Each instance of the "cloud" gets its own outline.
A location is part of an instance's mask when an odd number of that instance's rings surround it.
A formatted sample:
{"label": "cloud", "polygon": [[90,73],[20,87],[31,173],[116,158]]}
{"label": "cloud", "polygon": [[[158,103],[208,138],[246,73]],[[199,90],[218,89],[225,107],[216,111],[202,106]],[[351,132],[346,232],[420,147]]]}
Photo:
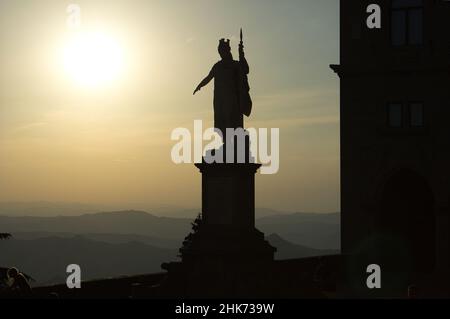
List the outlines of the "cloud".
{"label": "cloud", "polygon": [[136,157],[132,157],[134,158],[118,158],[113,160],[113,162],[120,163],[129,163],[136,160]]}
{"label": "cloud", "polygon": [[186,38],[186,43],[189,44],[190,44],[196,41],[196,38],[194,37],[190,37]]}
{"label": "cloud", "polygon": [[45,122],[33,122],[31,123],[30,123],[23,125],[17,127],[12,130],[13,133],[19,133],[31,131],[37,128],[39,128],[47,125],[49,123]]}
{"label": "cloud", "polygon": [[267,107],[276,104],[280,106],[286,106],[290,107],[295,106],[310,107],[324,105],[324,102],[332,102],[338,105],[338,100],[339,93],[337,89],[319,88],[303,89],[305,88],[298,88],[296,89],[286,90],[255,96],[255,100],[257,100],[260,107]]}
{"label": "cloud", "polygon": [[296,89],[255,96],[254,99],[254,111],[256,114],[257,121],[252,121],[252,124],[262,127],[282,127],[295,126],[318,125],[334,124],[339,122],[338,90],[328,89],[312,88],[314,89]]}

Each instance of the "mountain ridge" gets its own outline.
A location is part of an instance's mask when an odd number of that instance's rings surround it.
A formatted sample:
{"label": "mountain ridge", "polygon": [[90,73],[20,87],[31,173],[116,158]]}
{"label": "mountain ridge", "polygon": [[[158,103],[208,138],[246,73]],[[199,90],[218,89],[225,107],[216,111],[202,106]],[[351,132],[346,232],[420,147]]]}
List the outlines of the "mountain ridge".
{"label": "mountain ridge", "polygon": [[[100,278],[136,275],[155,272],[161,272],[160,264],[165,262],[178,260],[178,249],[159,247],[137,241],[131,241],[123,243],[109,243],[89,238],[82,235],[75,235],[71,237],[59,237],[55,235],[29,240],[14,238],[6,242],[0,242],[0,250],[2,254],[2,266],[11,267],[13,266],[31,275],[36,281],[35,285],[40,285],[64,283],[67,276],[66,267],[70,264],[77,264],[81,267],[83,280],[91,280]],[[301,258],[324,255],[337,254],[335,250],[320,250],[291,243],[277,234],[271,234],[265,238],[277,249],[276,260]]]}
{"label": "mountain ridge", "polygon": [[[125,236],[131,235],[152,237],[162,242],[166,240],[172,241],[177,240],[181,241],[191,230],[192,218],[177,218],[156,216],[148,212],[137,210],[124,210],[120,211],[91,213],[77,216],[34,217],[24,216],[0,216],[0,223],[5,231],[12,233],[60,233],[83,234],[117,234]],[[319,214],[313,213],[293,213],[291,214],[273,215],[256,219],[256,227],[267,234],[276,233],[291,242],[317,249],[340,249],[340,229],[339,225],[340,213]]]}

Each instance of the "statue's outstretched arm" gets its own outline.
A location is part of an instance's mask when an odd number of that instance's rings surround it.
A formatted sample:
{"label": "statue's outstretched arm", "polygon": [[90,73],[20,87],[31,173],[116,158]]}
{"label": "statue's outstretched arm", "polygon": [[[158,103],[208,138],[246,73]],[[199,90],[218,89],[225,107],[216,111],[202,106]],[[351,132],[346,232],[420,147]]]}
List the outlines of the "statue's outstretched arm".
{"label": "statue's outstretched arm", "polygon": [[193,95],[197,94],[195,93],[199,91],[200,91],[202,87],[206,86],[214,77],[214,74],[212,69],[209,74],[201,81],[194,91]]}

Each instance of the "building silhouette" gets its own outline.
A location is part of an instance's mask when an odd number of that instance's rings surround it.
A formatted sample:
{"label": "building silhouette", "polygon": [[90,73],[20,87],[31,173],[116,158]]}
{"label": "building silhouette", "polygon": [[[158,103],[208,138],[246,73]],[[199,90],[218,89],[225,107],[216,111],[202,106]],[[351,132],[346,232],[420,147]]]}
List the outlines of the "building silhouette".
{"label": "building silhouette", "polygon": [[[417,288],[419,293],[428,289],[431,295],[447,284],[442,279],[450,269],[449,221],[450,179],[450,89],[450,2],[441,0],[404,0],[350,1],[340,0],[340,64],[330,66],[340,76],[341,152],[341,220],[342,252],[349,257],[345,268],[346,272],[344,281],[350,294],[362,295],[369,293],[361,276],[366,277],[365,270],[368,264],[375,263],[380,265],[383,273],[383,287],[379,293],[385,296],[403,294],[409,285],[418,283]],[[381,29],[369,29],[365,21],[369,15],[366,11],[370,3],[377,3],[381,9]]]}
{"label": "building silhouette", "polygon": [[[274,260],[275,249],[268,244],[263,234],[254,227],[254,175],[260,166],[256,164],[197,164],[202,180],[202,220],[193,224],[194,233],[188,234],[180,250],[181,261],[162,264],[165,273],[87,282],[81,292],[70,292],[65,285],[40,288],[37,293],[44,296],[55,292],[63,298],[97,297],[102,296],[144,298],[240,297],[305,298],[350,297],[450,297],[450,126],[448,122],[450,117],[450,0],[379,0],[375,2],[381,7],[381,29],[367,28],[367,7],[376,1],[368,0],[354,1],[340,0],[340,64],[330,66],[340,76],[341,152],[341,234],[342,254],[286,260]],[[372,264],[380,265],[382,289],[371,289],[366,285],[367,267]]]}

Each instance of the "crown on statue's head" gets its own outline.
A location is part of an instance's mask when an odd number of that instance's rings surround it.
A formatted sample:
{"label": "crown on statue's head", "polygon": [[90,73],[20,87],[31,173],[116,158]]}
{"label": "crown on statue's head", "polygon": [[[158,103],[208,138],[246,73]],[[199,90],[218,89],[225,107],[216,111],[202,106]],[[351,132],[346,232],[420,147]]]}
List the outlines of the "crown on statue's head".
{"label": "crown on statue's head", "polygon": [[226,39],[222,38],[221,40],[220,38],[219,46],[219,50],[222,49],[224,49],[231,50],[230,43],[230,39]]}

